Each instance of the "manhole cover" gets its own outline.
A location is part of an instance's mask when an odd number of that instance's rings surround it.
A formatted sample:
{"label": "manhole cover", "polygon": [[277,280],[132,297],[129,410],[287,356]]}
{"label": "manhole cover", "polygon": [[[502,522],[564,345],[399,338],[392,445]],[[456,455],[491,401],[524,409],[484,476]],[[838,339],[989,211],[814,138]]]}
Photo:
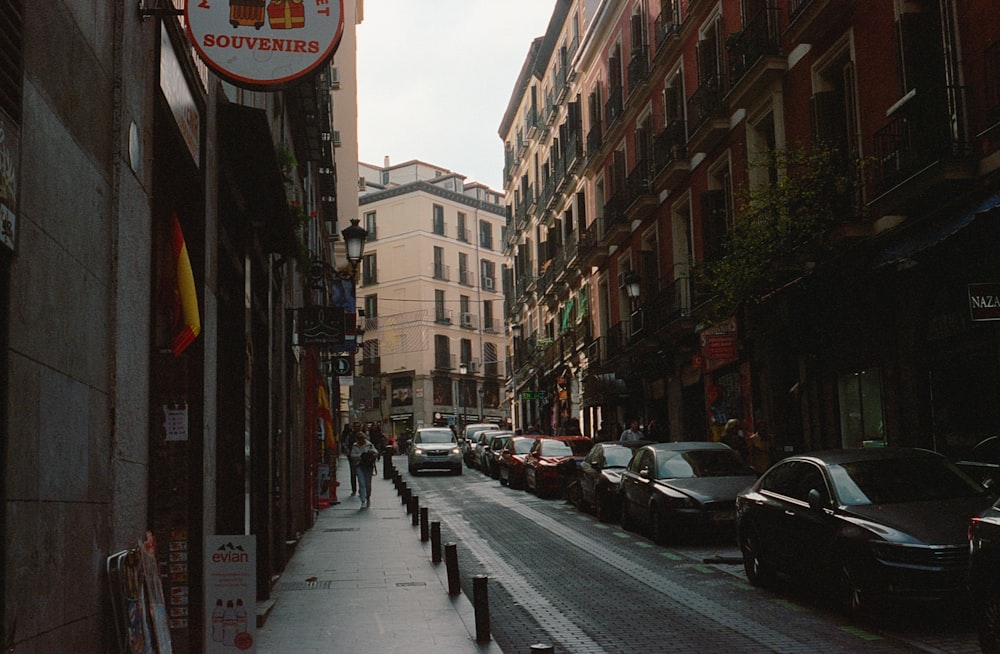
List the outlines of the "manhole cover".
{"label": "manhole cover", "polygon": [[344,528],[332,528],[324,529],[324,533],[341,532],[349,532],[358,531],[359,529],[355,527],[346,527]]}
{"label": "manhole cover", "polygon": [[329,579],[325,581],[318,581],[312,582],[302,581],[298,582],[292,581],[278,583],[275,590],[282,591],[295,591],[321,589],[329,589],[332,583]]}
{"label": "manhole cover", "polygon": [[398,587],[409,587],[422,586],[426,586],[426,582],[397,582],[396,585]]}

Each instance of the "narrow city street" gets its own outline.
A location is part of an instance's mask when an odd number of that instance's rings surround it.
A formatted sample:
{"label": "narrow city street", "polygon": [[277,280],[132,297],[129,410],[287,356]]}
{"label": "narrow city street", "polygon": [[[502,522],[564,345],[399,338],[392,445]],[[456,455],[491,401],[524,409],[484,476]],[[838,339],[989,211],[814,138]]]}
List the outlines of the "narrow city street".
{"label": "narrow city street", "polygon": [[456,543],[463,590],[472,599],[473,576],[487,575],[493,640],[506,652],[527,652],[533,644],[549,644],[558,652],[585,653],[655,651],[724,652],[979,652],[973,630],[960,608],[908,611],[905,616],[879,616],[854,623],[823,602],[822,594],[787,588],[774,592],[752,587],[746,580],[735,543],[698,541],[662,546],[613,524],[603,524],[560,499],[540,499],[524,491],[510,489],[472,469],[461,476],[432,472],[408,476],[400,457],[395,462],[423,508],[428,506],[429,520],[441,522],[442,543]]}

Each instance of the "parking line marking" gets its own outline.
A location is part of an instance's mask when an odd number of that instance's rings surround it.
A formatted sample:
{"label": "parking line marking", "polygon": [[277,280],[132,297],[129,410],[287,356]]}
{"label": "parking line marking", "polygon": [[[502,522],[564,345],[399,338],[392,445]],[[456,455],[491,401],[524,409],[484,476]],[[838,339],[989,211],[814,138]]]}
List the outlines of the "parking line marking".
{"label": "parking line marking", "polygon": [[703,565],[693,565],[692,568],[706,574],[714,574],[715,570]]}
{"label": "parking line marking", "polygon": [[646,549],[653,547],[653,545],[645,541],[636,541],[636,546],[643,548],[648,548]]}
{"label": "parking line marking", "polygon": [[631,539],[631,535],[627,533],[621,532],[614,532],[614,534],[613,535],[619,538],[624,539]]}
{"label": "parking line marking", "polygon": [[846,626],[839,628],[843,631],[850,634],[869,641],[881,640],[883,638],[876,634],[871,633],[859,628],[851,626]]}
{"label": "parking line marking", "polygon": [[684,559],[684,557],[669,551],[662,551],[660,555],[675,561],[679,561]]}
{"label": "parking line marking", "polygon": [[784,607],[793,611],[800,612],[806,610],[804,607],[794,602],[782,599],[776,601],[776,603]]}

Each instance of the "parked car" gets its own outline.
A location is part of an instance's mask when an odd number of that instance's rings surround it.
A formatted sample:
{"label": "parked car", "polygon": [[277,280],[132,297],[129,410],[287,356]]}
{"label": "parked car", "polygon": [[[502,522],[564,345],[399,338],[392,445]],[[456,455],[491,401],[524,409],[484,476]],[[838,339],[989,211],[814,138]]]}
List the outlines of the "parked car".
{"label": "parked car", "polygon": [[965,589],[969,563],[968,529],[971,519],[989,506],[992,500],[984,488],[942,455],[924,450],[904,448],[875,448],[826,451],[789,457],[772,466],[758,481],[737,498],[737,531],[746,575],[752,584],[765,585],[778,575],[797,581],[816,583],[852,614],[880,601],[932,600],[956,597]]}
{"label": "parked car", "polygon": [[620,489],[620,518],[623,528],[647,530],[656,542],[665,542],[671,538],[712,531],[717,533],[732,532],[735,524],[735,505],[737,494],[755,482],[756,475],[735,450],[722,443],[697,441],[650,444],[637,450],[621,476]]}
{"label": "parked car", "polygon": [[416,474],[419,470],[430,469],[449,469],[456,474],[462,474],[462,456],[456,437],[449,428],[436,427],[419,428],[414,436],[408,452],[408,469],[410,474]]}
{"label": "parked car", "polygon": [[466,426],[459,437],[463,458],[468,467],[475,467],[474,460],[474,447],[479,433],[488,430],[496,430],[500,427],[494,423],[473,423]]}
{"label": "parked car", "polygon": [[560,494],[565,484],[565,478],[575,476],[577,469],[593,445],[593,440],[583,436],[538,437],[525,460],[525,487],[528,491],[535,492],[539,497]]}
{"label": "parked car", "polygon": [[970,561],[970,580],[969,589],[974,617],[982,652],[1000,652],[1000,501],[999,501],[972,519],[969,529]]}
{"label": "parked car", "polygon": [[990,489],[1000,481],[1000,437],[992,436],[977,443],[966,455],[959,458],[957,465],[977,481]]}
{"label": "parked car", "polygon": [[512,436],[514,432],[507,430],[497,430],[484,432],[488,439],[487,443],[482,452],[479,468],[486,474],[495,479],[499,478],[499,456],[503,447]]}
{"label": "parked car", "polygon": [[651,444],[653,441],[641,440],[639,441],[612,441],[595,443],[583,461],[570,487],[569,498],[579,509],[593,512],[600,521],[607,522],[617,518],[619,506],[619,485],[622,473],[638,448]]}
{"label": "parked car", "polygon": [[538,436],[513,436],[501,450],[499,465],[499,481],[501,485],[507,485],[517,489],[524,488],[525,472],[525,460]]}

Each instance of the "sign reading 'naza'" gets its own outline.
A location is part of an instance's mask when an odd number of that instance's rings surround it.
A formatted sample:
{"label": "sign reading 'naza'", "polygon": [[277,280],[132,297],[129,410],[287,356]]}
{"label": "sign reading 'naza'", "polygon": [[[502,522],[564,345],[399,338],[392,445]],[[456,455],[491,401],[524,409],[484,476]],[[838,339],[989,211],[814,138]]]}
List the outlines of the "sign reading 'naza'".
{"label": "sign reading 'naza'", "polygon": [[310,73],[334,53],[341,39],[344,24],[343,0],[187,0],[185,11],[188,35],[200,57],[221,76],[237,86],[259,89],[277,89]]}
{"label": "sign reading 'naza'", "polygon": [[972,321],[985,321],[1000,320],[1000,283],[969,283],[968,288],[971,316]]}

